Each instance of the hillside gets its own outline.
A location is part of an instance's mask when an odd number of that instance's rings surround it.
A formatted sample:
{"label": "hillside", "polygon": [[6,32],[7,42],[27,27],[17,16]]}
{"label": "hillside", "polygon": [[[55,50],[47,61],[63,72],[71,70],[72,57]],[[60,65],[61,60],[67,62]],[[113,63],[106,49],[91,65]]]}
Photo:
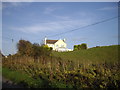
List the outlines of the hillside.
{"label": "hillside", "polygon": [[120,45],[114,45],[110,46],[104,46],[96,48],[92,48],[85,50],[76,51],[68,52],[55,52],[51,53],[54,55],[52,56],[63,58],[61,59],[68,60],[77,61],[83,63],[89,63],[87,62],[92,63],[99,63],[108,62],[106,63],[110,62],[112,63],[118,61],[118,47],[120,47]]}
{"label": "hillside", "polygon": [[97,48],[91,48],[86,50],[67,52],[52,52],[53,56],[39,58],[39,62],[36,62],[33,57],[25,56],[19,56],[19,57],[14,55],[14,56],[6,58],[2,61],[2,75],[17,85],[21,85],[25,87],[26,88],[69,88],[73,89],[78,90],[81,88],[119,88],[120,86],[120,68],[120,63],[117,62],[118,58],[118,47],[120,46],[115,45],[113,46],[105,46]]}

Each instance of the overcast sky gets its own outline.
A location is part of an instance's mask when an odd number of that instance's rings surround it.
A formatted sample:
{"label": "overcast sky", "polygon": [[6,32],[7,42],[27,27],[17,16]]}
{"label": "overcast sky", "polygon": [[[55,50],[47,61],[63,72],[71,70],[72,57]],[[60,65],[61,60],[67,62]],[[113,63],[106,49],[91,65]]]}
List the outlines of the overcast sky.
{"label": "overcast sky", "polygon": [[[88,47],[90,48],[95,46],[99,46],[112,45],[118,44],[118,20],[117,18],[110,21],[109,21],[92,26],[78,30],[73,32],[60,35],[53,37],[48,37],[49,36],[57,34],[64,32],[81,27],[97,22],[117,16],[118,16],[118,3],[116,2],[75,2],[77,3],[69,2],[64,3],[66,2],[61,3],[61,2],[56,3],[50,2],[44,2],[46,3],[40,2],[3,2],[2,5],[2,36],[3,40],[2,45],[2,52],[5,54],[15,53],[17,51],[16,47],[16,43],[21,39],[29,40],[30,42],[35,43],[41,43],[45,36],[49,39],[66,39],[67,47],[72,49],[74,45],[80,44],[83,43],[87,43]],[[14,39],[13,44],[12,42],[12,38]]]}

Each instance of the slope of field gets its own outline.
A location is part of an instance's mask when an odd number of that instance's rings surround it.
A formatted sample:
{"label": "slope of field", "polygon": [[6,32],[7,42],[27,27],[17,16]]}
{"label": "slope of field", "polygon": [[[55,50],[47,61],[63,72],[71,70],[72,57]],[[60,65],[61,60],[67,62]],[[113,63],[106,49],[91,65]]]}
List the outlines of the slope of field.
{"label": "slope of field", "polygon": [[2,75],[10,80],[11,80],[16,83],[21,84],[26,87],[33,88],[69,88],[78,90],[81,88],[120,88],[120,62],[116,62],[118,61],[118,47],[120,46],[115,45],[113,46],[107,46],[96,48],[92,48],[85,50],[69,52],[55,52],[51,53],[54,55],[51,57],[47,57],[43,59],[39,58],[39,62],[33,61],[35,60],[31,57],[26,56],[16,57],[14,56],[6,58],[3,59],[2,64],[3,69],[2,70]]}
{"label": "slope of field", "polygon": [[76,51],[68,52],[54,52],[53,53],[52,52],[53,56],[62,58],[64,60],[68,60],[77,61],[83,63],[101,63],[108,62],[106,63],[110,62],[108,63],[112,62],[110,63],[117,62],[118,60],[118,47],[120,47],[120,45],[114,45],[110,46],[104,46],[96,48],[92,48],[85,50]]}

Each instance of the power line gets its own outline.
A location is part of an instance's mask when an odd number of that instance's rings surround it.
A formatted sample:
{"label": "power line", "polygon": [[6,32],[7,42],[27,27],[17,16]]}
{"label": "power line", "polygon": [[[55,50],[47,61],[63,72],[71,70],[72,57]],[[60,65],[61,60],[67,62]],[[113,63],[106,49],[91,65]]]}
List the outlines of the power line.
{"label": "power line", "polygon": [[[117,17],[114,17],[107,19],[97,22],[91,24],[81,27],[74,29],[64,32],[53,35],[49,36],[46,37],[53,37],[67,33],[79,30],[80,29],[81,29],[95,25],[109,21],[116,18],[119,18],[120,16],[115,16]],[[1,37],[11,40],[13,43],[13,38],[9,38],[4,36]],[[64,24],[64,26],[65,26],[65,25]]]}
{"label": "power line", "polygon": [[107,19],[97,22],[91,24],[81,27],[74,29],[64,32],[53,35],[49,36],[46,37],[53,37],[67,33],[79,30],[80,29],[81,29],[92,26],[98,24],[106,22],[112,20],[116,18],[119,18],[120,16],[119,17],[118,16],[114,17]]}

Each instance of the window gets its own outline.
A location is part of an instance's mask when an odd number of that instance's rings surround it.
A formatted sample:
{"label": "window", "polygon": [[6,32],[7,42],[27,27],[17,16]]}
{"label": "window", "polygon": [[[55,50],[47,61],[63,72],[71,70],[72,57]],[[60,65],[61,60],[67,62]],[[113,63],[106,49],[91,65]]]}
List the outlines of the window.
{"label": "window", "polygon": [[61,45],[61,47],[64,47],[64,45]]}
{"label": "window", "polygon": [[58,45],[55,46],[58,47]]}

